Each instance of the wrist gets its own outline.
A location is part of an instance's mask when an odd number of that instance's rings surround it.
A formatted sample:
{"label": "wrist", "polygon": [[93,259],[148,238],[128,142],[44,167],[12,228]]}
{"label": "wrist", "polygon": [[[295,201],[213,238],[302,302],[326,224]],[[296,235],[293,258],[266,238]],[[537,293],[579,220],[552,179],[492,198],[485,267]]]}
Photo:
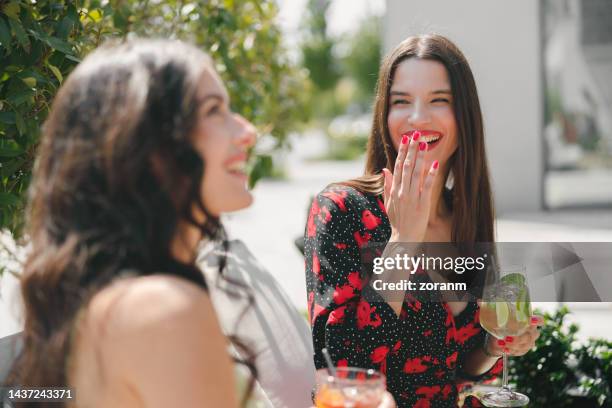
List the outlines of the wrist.
{"label": "wrist", "polygon": [[485,336],[484,343],[483,341],[482,347],[481,345],[482,350],[487,357],[492,358],[498,359],[502,357],[504,355],[502,354],[496,354],[490,350],[490,344],[489,346],[490,340],[490,335],[487,333]]}

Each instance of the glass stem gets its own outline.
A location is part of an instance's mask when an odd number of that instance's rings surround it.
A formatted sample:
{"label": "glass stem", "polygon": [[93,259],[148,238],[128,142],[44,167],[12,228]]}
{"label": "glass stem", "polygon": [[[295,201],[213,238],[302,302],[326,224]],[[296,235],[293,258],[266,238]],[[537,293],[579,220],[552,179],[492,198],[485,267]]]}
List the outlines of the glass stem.
{"label": "glass stem", "polygon": [[502,355],[503,370],[502,385],[502,389],[505,390],[510,391],[509,387],[508,386],[508,360],[506,352],[503,352]]}

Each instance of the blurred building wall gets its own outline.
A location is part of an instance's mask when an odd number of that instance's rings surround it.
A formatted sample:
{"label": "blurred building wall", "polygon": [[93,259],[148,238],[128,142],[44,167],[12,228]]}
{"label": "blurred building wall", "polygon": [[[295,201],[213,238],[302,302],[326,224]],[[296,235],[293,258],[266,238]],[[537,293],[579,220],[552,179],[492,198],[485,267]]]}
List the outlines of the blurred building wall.
{"label": "blurred building wall", "polygon": [[484,117],[488,158],[491,170],[497,210],[499,214],[511,211],[533,211],[542,209],[542,177],[544,166],[541,135],[543,100],[539,0],[472,0],[468,1],[436,0],[388,0],[383,33],[385,54],[407,36],[419,33],[434,32],[447,36],[463,51],[474,73]]}

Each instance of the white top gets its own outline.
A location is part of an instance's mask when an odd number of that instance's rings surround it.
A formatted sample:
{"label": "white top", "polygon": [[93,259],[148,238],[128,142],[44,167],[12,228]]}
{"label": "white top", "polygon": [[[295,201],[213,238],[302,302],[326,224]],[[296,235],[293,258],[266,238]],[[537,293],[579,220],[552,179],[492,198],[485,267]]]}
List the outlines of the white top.
{"label": "white top", "polygon": [[[253,304],[249,307],[246,298],[231,296],[232,292],[244,293],[244,289],[238,288],[218,274],[219,256],[222,252],[220,244],[210,245],[203,248],[198,259],[198,264],[204,272],[210,291],[210,296],[225,334],[234,334],[247,343],[257,355],[255,362],[258,370],[258,388],[265,396],[264,406],[280,408],[312,407],[311,392],[314,385],[314,375],[313,350],[311,332],[305,317],[294,306],[272,275],[260,265],[244,244],[238,240],[230,241],[223,276],[241,283],[249,288],[254,298]],[[241,313],[247,306],[246,313],[240,318]],[[295,279],[304,277],[300,275]]]}

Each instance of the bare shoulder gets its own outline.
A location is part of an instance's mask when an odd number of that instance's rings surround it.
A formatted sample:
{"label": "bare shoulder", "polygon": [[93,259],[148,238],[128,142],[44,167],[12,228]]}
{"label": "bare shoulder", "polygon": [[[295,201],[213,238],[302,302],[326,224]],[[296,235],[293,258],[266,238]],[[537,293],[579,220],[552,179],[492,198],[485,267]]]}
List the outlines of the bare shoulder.
{"label": "bare shoulder", "polygon": [[214,313],[207,294],[202,288],[182,278],[166,275],[153,275],[149,276],[125,278],[110,285],[94,295],[89,304],[87,314],[88,321],[93,325],[92,329],[98,329],[104,331],[110,330],[115,333],[127,331],[132,334],[136,331],[142,329],[151,329],[160,324],[172,323],[176,324],[204,320]]}
{"label": "bare shoulder", "polygon": [[233,369],[227,350],[227,341],[220,328],[211,302],[206,291],[194,284],[181,278],[163,275],[121,279],[95,295],[89,304],[84,325],[88,338],[96,340],[106,363],[105,369],[110,371],[111,376],[137,393],[146,407],[169,406],[176,402],[177,395],[181,395],[181,406],[207,406],[200,402],[214,400],[223,405],[234,406],[233,395]]}

